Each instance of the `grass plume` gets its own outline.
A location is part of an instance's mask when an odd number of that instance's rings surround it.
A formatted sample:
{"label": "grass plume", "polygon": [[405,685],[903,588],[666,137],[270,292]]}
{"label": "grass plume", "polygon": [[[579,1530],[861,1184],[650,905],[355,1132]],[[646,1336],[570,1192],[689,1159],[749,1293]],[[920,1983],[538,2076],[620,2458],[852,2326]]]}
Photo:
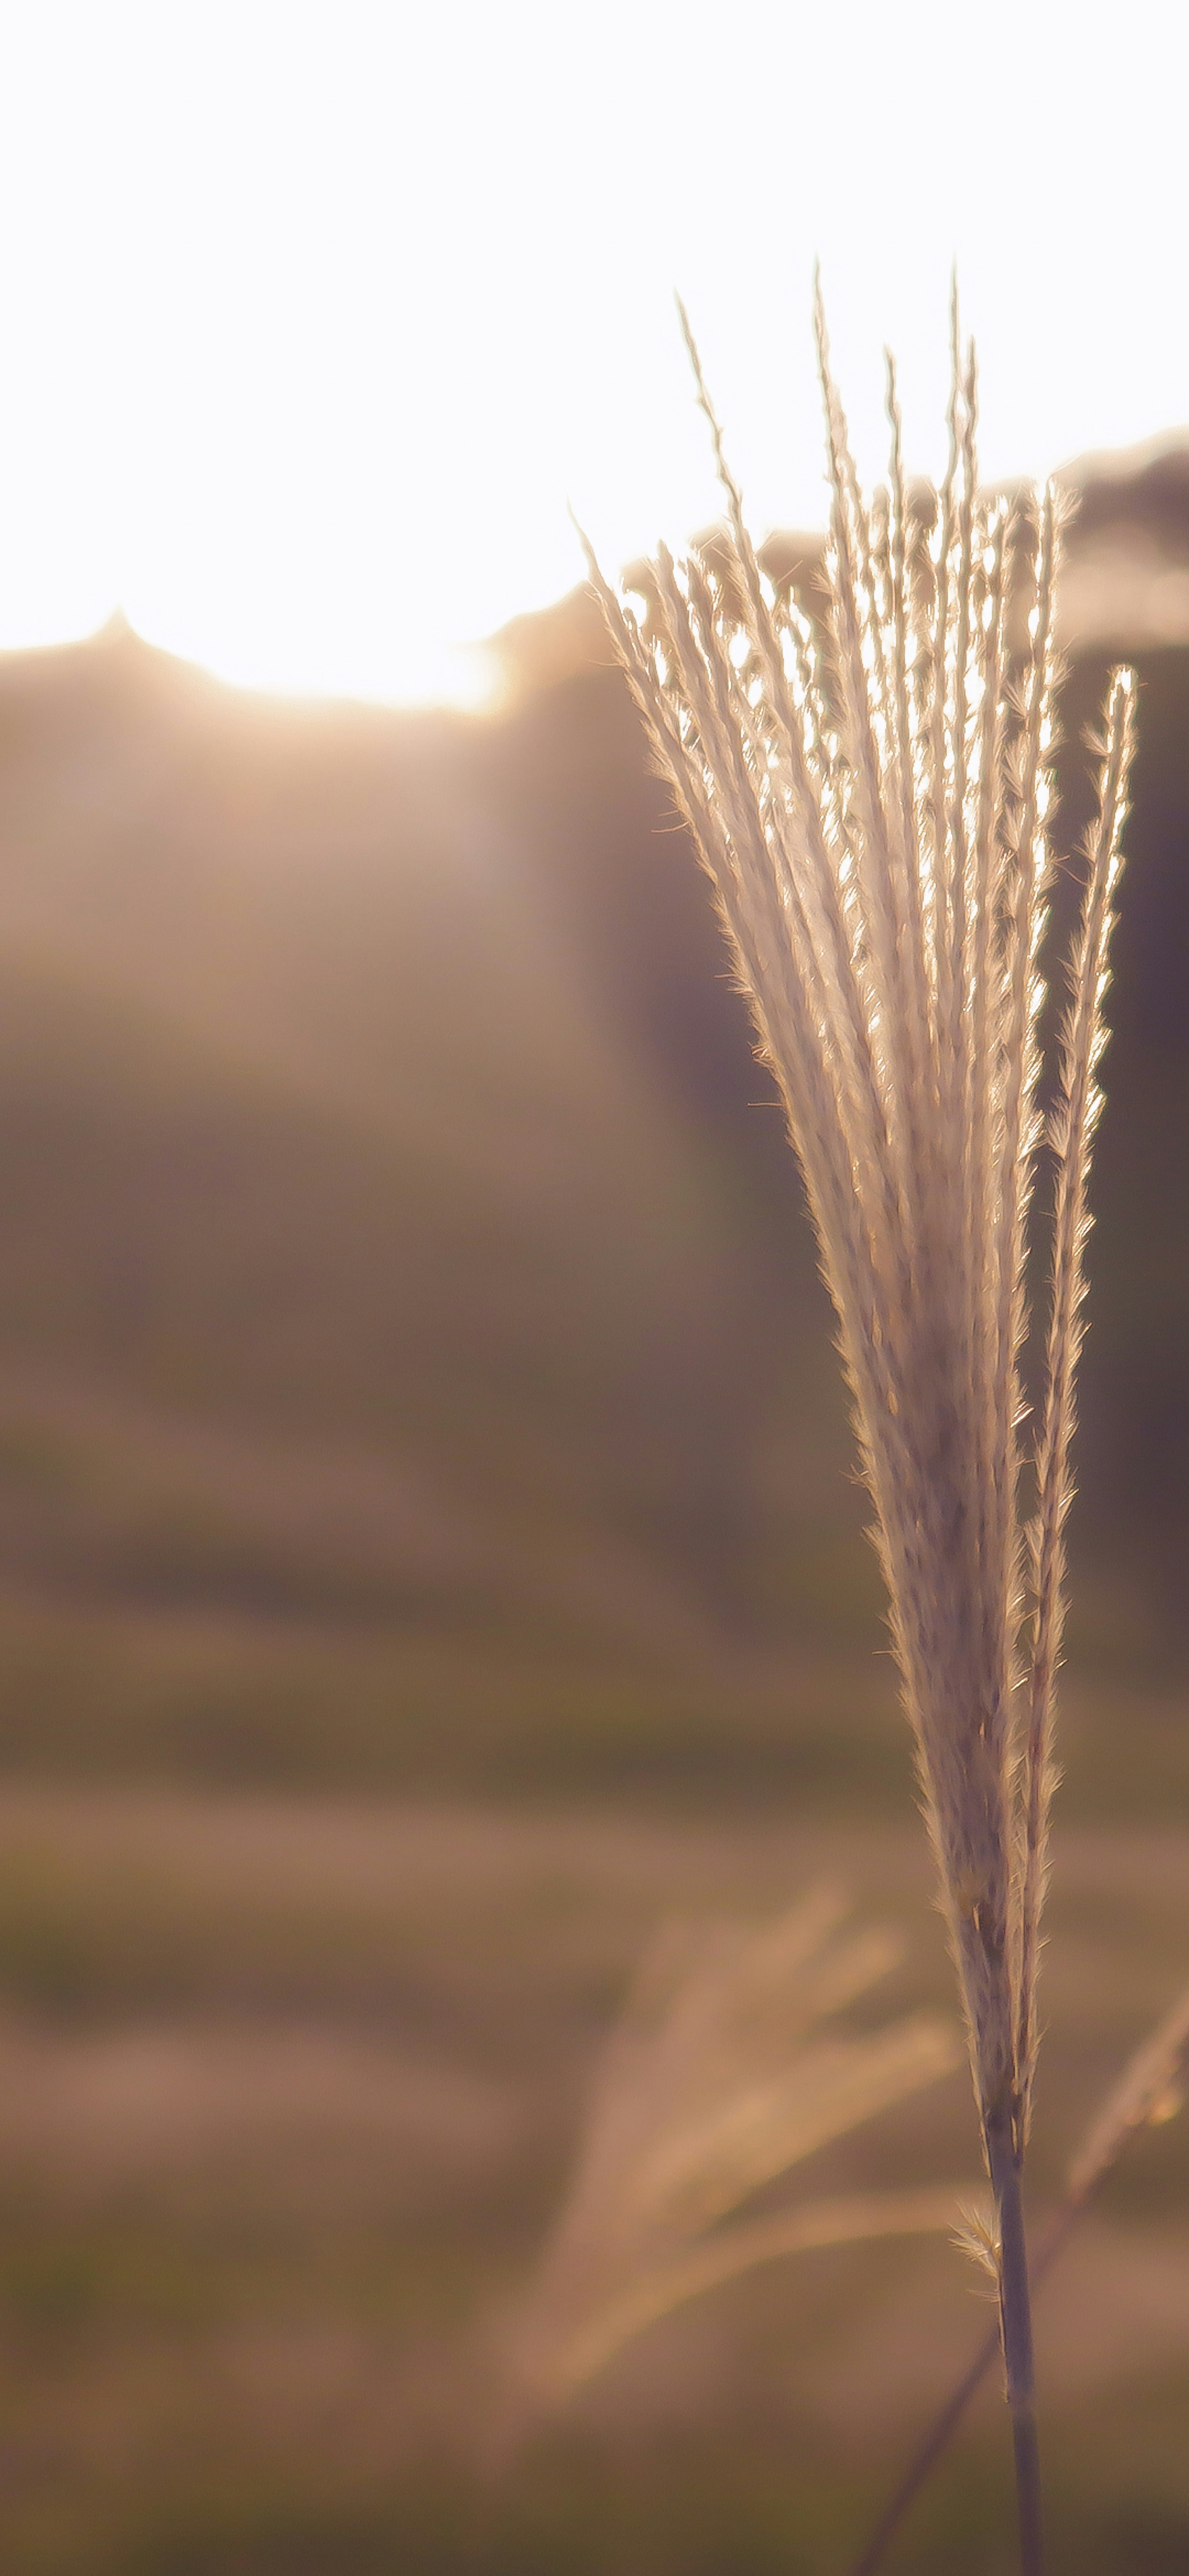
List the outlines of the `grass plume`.
{"label": "grass plume", "polygon": [[760,1927],[715,1921],[664,1926],[643,1963],[623,2018],[607,2044],[597,2076],[574,2179],[508,2346],[519,2426],[566,2397],[605,2365],[628,2340],[676,2306],[762,2263],[812,2247],[883,2235],[943,2231],[955,2223],[964,2186],[817,2197],[766,2215],[721,2223],[761,2188],[831,2141],[952,2071],[961,2060],[961,2039],[951,2023],[921,2012],[860,2035],[828,2028],[831,2019],[896,1964],[902,1945],[880,1927],[844,1931],[845,1900],[824,1886]]}
{"label": "grass plume", "polygon": [[[860,490],[817,297],[816,326],[832,499],[824,604],[810,610],[762,574],[684,311],[681,316],[727,499],[727,535],[678,564],[660,548],[635,613],[590,569],[662,770],[709,872],[763,1055],[780,1087],[834,1304],[941,1894],[963,2002],[978,2109],[997,2213],[1001,2314],[1027,2576],[1041,2568],[1039,2479],[1020,2177],[1035,2067],[1037,1971],[1051,1793],[1053,1711],[1064,1607],[1064,1530],[1084,1279],[1082,1258],[1111,924],[1134,723],[1132,674],[1110,680],[1082,913],[1067,967],[1070,991],[1047,1137],[1056,1175],[1043,1391],[1033,1460],[1024,1448],[1021,1350],[1041,1119],[1038,966],[1052,879],[1049,766],[1054,740],[1054,608],[1061,525],[1056,492],[1007,501],[980,492],[976,457],[977,375],[954,308],[948,466],[939,491],[924,496],[906,481],[894,367],[889,360],[890,483],[869,502]],[[1030,1529],[1022,1529],[1021,1478],[1031,1462],[1037,1499]]]}

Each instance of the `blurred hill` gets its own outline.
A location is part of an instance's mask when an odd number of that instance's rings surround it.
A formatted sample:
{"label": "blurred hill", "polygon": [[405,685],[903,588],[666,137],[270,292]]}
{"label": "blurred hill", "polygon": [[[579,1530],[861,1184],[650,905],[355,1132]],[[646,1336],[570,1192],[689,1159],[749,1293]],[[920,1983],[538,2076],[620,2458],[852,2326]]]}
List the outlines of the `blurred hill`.
{"label": "blurred hill", "polygon": [[[839,1388],[796,1179],[691,853],[667,813],[588,602],[582,595],[504,634],[505,700],[483,719],[270,703],[222,688],[114,626],[92,642],[0,664],[0,1760],[297,1777],[549,1781],[796,1774],[862,1751],[877,1776],[902,1761]],[[1065,601],[1071,640],[1069,822],[1077,825],[1079,732],[1100,688],[1104,651],[1139,649],[1144,678],[1140,758],[1115,1002],[1080,1463],[1083,1658],[1167,1677],[1183,1655],[1189,1388],[1183,1317],[1189,1262],[1189,1029],[1186,1024],[1189,594],[1189,449],[1088,467]]]}

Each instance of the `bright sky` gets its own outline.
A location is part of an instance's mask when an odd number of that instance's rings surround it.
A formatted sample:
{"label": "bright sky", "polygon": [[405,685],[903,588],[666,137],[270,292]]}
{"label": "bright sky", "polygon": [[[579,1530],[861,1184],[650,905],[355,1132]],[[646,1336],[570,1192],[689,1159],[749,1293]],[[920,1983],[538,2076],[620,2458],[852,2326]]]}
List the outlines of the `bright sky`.
{"label": "bright sky", "polygon": [[41,642],[91,631],[119,605],[143,635],[248,684],[406,699],[474,693],[483,667],[456,647],[568,589],[581,574],[568,496],[611,565],[709,522],[718,509],[671,298],[686,295],[755,526],[822,523],[821,446],[809,324],[811,265],[820,252],[839,368],[865,470],[882,465],[882,344],[899,351],[912,464],[938,466],[951,260],[981,349],[985,470],[1028,471],[1189,421],[1184,115],[1189,20],[1161,0],[815,0],[208,0],[37,0],[5,12],[0,49],[0,645]]}

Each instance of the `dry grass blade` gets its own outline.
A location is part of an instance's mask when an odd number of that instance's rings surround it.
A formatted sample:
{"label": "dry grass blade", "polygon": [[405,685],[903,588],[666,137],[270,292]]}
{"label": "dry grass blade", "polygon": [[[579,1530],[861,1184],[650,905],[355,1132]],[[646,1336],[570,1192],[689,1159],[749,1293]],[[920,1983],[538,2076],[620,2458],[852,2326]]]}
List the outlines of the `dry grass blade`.
{"label": "dry grass blade", "polygon": [[1066,2202],[1080,2211],[1113,2167],[1129,2138],[1144,2126],[1155,2125],[1175,2115],[1183,2105],[1183,2087],[1189,2055],[1189,1990],[1188,1986],[1132,2058],[1091,2125],[1069,2168]]}
{"label": "dry grass blade", "polygon": [[[824,611],[812,617],[763,579],[688,325],[682,317],[727,499],[728,531],[679,566],[662,550],[637,617],[590,567],[654,749],[710,875],[765,1058],[780,1085],[834,1303],[889,1599],[891,1625],[968,2029],[974,2083],[999,2219],[1002,2315],[1021,2495],[1023,2563],[1033,2576],[1041,2561],[1030,2329],[1019,2178],[1032,2084],[1054,1693],[1064,1600],[1063,1537],[1083,1285],[1081,1259],[1110,925],[1133,733],[1133,682],[1113,678],[1052,1135],[1058,1175],[1034,1533],[1031,1679],[1021,1707],[1021,1339],[1038,1133],[1037,961],[1051,875],[1047,772],[1054,727],[1053,601],[1060,535],[1054,496],[1006,509],[977,486],[975,361],[954,320],[949,468],[939,494],[909,521],[893,378],[891,489],[868,505],[860,491],[817,299],[816,325],[833,501]],[[1029,639],[1021,655],[1008,642],[1023,622]]]}
{"label": "dry grass blade", "polygon": [[535,2361],[553,2399],[563,2397],[595,2375],[628,2341],[680,2305],[759,2266],[803,2251],[888,2236],[943,2233],[953,2228],[960,2201],[960,2186],[846,2195],[811,2201],[771,2218],[737,2223],[643,2273]]}
{"label": "dry grass blade", "polygon": [[604,2052],[575,2179],[514,2330],[511,2362],[528,2411],[557,2400],[599,2368],[631,2336],[684,2300],[775,2256],[846,2238],[948,2227],[955,2217],[959,2188],[818,2200],[723,2228],[719,2223],[756,2191],[820,2147],[953,2069],[962,2052],[954,2029],[931,2015],[915,2015],[858,2036],[821,2028],[896,1963],[901,1945],[885,1930],[843,1930],[844,1907],[834,1892],[821,1888],[772,1923],[754,1929],[725,1922],[667,1928],[648,1956],[622,2022]]}

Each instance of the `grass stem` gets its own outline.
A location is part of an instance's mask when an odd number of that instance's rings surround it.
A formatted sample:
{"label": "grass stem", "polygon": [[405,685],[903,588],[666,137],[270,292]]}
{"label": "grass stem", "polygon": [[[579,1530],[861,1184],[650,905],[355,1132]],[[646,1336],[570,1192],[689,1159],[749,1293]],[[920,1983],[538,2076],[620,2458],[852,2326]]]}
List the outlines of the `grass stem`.
{"label": "grass stem", "polygon": [[1011,2115],[995,2112],[987,2123],[987,2152],[999,2225],[999,2284],[1001,2333],[1014,2451],[1019,2522],[1021,2576],[1043,2576],[1043,2547],[1039,2450],[1037,2434],[1031,2310],[1019,2164]]}
{"label": "grass stem", "polygon": [[[1055,2214],[1030,2269],[1030,2287],[1034,2294],[1129,2141],[1143,2127],[1160,2124],[1182,2108],[1184,2082],[1189,2061],[1189,1991],[1187,1987],[1136,2050],[1091,2123],[1071,2162],[1064,2201]],[[924,2437],[849,2576],[875,2576],[903,2520],[956,2431],[967,2408],[1002,2347],[997,2325],[984,2339],[975,2356]]]}

